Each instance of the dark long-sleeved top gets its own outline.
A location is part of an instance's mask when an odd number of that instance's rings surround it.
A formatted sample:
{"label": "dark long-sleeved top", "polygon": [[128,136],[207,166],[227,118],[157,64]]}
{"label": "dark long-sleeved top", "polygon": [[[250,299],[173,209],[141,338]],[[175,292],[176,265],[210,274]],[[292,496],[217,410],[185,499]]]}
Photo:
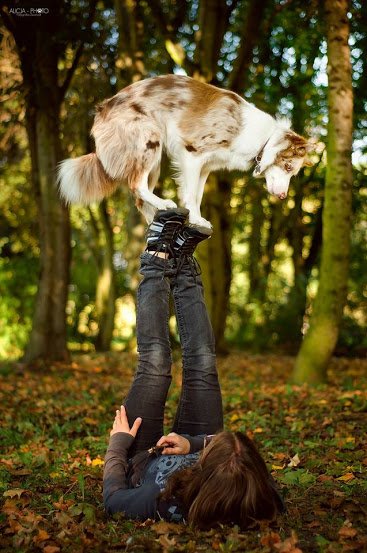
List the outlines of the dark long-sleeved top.
{"label": "dark long-sleeved top", "polygon": [[157,501],[159,494],[164,488],[169,476],[178,470],[191,466],[196,462],[199,456],[199,451],[203,448],[205,435],[192,437],[185,434],[190,443],[190,453],[185,455],[161,455],[148,461],[138,486],[133,488],[129,483],[128,472],[129,467],[128,450],[134,439],[129,433],[119,432],[111,436],[105,459],[103,482],[103,496],[105,508],[108,514],[113,514],[119,512],[124,512],[126,517],[144,520],[148,518],[155,519],[163,518],[173,522],[179,522],[183,520],[185,515],[181,505],[174,499],[167,501]]}

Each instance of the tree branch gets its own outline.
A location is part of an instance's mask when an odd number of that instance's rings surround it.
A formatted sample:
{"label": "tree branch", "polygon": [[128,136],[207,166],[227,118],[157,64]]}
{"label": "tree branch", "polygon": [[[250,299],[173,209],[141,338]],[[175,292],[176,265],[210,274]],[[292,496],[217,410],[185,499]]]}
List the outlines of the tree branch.
{"label": "tree branch", "polygon": [[89,246],[93,254],[98,268],[100,269],[102,263],[101,256],[101,243],[100,230],[97,219],[94,214],[90,206],[87,207],[90,217],[90,227],[94,236],[97,246],[94,245],[92,241]]}
{"label": "tree branch", "polygon": [[76,50],[73,61],[71,65],[67,71],[64,82],[60,85],[59,90],[60,99],[62,102],[71,82],[73,76],[78,65],[79,61],[84,49],[85,44],[83,40]]}
{"label": "tree branch", "polygon": [[[73,61],[71,65],[67,71],[64,81],[59,87],[59,91],[60,101],[62,101],[68,89],[83,52],[85,44],[85,40],[82,40],[76,50]],[[89,30],[95,15],[97,0],[93,0],[91,4],[89,16],[86,25],[86,30]]]}
{"label": "tree branch", "polygon": [[166,49],[173,62],[182,66],[185,71],[189,74],[193,74],[197,67],[195,63],[194,63],[185,55],[181,63],[177,63],[177,57],[173,56],[172,54],[177,46],[178,42],[177,37],[178,29],[183,23],[187,8],[186,2],[179,2],[178,10],[171,20],[163,11],[161,2],[156,0],[150,0],[149,5],[152,16],[155,20],[162,36],[165,41],[172,43],[172,49],[166,47]]}
{"label": "tree branch", "polygon": [[229,78],[229,88],[237,92],[241,92],[243,88],[246,88],[247,79],[245,75],[250,65],[252,57],[253,50],[257,42],[259,34],[259,28],[263,19],[266,7],[269,0],[252,0],[249,6],[245,24],[244,25],[237,57],[235,64]]}
{"label": "tree branch", "polygon": [[149,0],[149,4],[152,15],[159,27],[162,36],[167,37],[168,34],[170,34],[168,30],[169,22],[167,17],[162,9],[162,3],[158,0]]}
{"label": "tree branch", "polygon": [[5,26],[12,34],[19,49],[20,45],[21,47],[21,42],[20,37],[22,35],[18,33],[17,27],[14,22],[12,17],[5,11],[1,7],[0,10],[0,14],[2,19]]}

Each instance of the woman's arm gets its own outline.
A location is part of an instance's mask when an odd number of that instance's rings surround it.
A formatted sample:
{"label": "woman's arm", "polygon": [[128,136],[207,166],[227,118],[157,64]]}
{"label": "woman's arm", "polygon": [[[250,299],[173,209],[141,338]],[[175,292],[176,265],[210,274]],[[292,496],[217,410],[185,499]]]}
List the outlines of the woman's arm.
{"label": "woman's arm", "polygon": [[178,455],[182,455],[190,453],[195,453],[203,449],[206,435],[191,436],[186,434],[182,435],[177,434],[172,432],[165,436],[162,436],[158,441],[156,445],[159,446],[164,446],[162,453],[164,455],[174,454]]}
{"label": "woman's arm", "polygon": [[129,489],[126,474],[127,474],[128,462],[127,457],[128,449],[134,440],[134,436],[125,432],[117,432],[111,436],[107,452],[105,458],[103,481],[103,498],[105,508],[108,514],[113,514],[119,512],[125,513],[126,517],[144,520],[148,518],[156,518],[157,514],[156,509],[156,499],[160,492],[160,487],[156,484],[150,484],[144,485],[138,488]]}
{"label": "woman's arm", "polygon": [[112,429],[110,433],[110,439],[105,458],[103,481],[103,493],[105,506],[111,496],[118,490],[123,490],[128,488],[126,475],[128,466],[127,453],[135,438],[142,421],[140,417],[136,419],[131,428],[130,428],[127,417],[125,407],[122,405],[120,410],[116,410],[115,418]]}
{"label": "woman's arm", "polygon": [[105,503],[112,494],[121,489],[127,489],[128,485],[126,475],[128,467],[127,452],[134,439],[133,435],[123,432],[118,432],[111,436],[108,448],[105,457],[103,480],[103,489],[104,501]]}

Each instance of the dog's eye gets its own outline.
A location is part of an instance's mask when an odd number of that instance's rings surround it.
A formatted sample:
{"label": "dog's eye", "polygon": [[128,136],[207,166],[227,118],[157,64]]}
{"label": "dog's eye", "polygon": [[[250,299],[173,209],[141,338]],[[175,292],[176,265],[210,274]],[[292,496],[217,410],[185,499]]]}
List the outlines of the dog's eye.
{"label": "dog's eye", "polygon": [[285,163],[284,166],[285,171],[287,172],[291,172],[293,169],[292,165],[289,163]]}

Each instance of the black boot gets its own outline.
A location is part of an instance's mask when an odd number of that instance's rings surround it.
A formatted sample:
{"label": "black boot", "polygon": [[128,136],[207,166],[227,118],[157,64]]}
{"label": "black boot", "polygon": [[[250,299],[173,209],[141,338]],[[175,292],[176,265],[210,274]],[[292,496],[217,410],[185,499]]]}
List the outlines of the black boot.
{"label": "black boot", "polygon": [[168,253],[169,257],[174,257],[173,246],[176,236],[182,228],[186,221],[189,213],[189,210],[185,208],[174,208],[176,209],[158,210],[155,215],[153,221],[149,226],[146,235],[147,246],[146,251],[159,253],[158,252]]}
{"label": "black boot", "polygon": [[173,251],[174,257],[178,259],[182,263],[188,261],[197,276],[201,271],[199,264],[195,258],[193,258],[193,254],[198,244],[204,240],[210,238],[212,234],[213,230],[206,227],[196,226],[184,226],[177,234],[173,244]]}

